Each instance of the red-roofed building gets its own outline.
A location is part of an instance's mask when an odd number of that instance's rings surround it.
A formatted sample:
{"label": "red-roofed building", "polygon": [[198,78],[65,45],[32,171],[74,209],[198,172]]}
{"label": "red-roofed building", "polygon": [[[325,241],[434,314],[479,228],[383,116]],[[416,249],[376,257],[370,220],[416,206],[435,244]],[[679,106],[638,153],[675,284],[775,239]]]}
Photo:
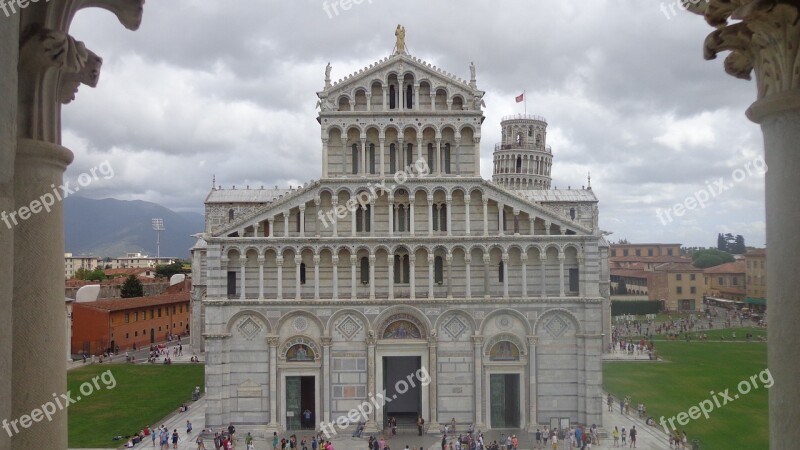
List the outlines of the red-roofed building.
{"label": "red-roofed building", "polygon": [[101,354],[110,348],[119,347],[121,352],[136,348],[146,347],[153,343],[166,341],[170,332],[174,335],[184,335],[189,332],[191,279],[170,287],[162,295],[121,299],[108,299],[74,304],[72,312],[72,336],[71,349],[73,354]]}
{"label": "red-roofed building", "polygon": [[707,295],[713,297],[738,301],[744,301],[746,294],[746,265],[744,260],[723,264],[705,269],[704,273],[707,289]]}

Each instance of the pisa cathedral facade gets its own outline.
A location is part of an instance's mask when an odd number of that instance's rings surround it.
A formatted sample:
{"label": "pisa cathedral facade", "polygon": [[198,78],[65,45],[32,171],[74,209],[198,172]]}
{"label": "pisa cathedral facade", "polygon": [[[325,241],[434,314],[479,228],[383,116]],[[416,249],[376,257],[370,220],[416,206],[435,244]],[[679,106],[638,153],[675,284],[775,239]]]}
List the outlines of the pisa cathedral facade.
{"label": "pisa cathedral facade", "polygon": [[[193,249],[193,329],[192,342],[206,352],[207,425],[216,428],[233,422],[239,429],[273,431],[314,427],[336,420],[384,389],[393,401],[365,418],[369,429],[379,429],[390,416],[405,424],[423,416],[429,424],[457,421],[487,428],[529,429],[565,420],[575,423],[601,423],[601,355],[610,336],[608,246],[598,227],[598,201],[591,189],[550,190],[552,151],[546,144],[546,122],[542,117],[516,116],[502,120],[502,142],[494,147],[493,182],[480,178],[483,91],[478,90],[473,65],[470,80],[463,80],[408,54],[402,46],[391,55],[333,84],[329,65],[319,98],[322,163],[321,177],[295,189],[224,189],[215,185],[206,198],[206,227]],[[396,382],[424,369],[430,382],[399,393]]]}

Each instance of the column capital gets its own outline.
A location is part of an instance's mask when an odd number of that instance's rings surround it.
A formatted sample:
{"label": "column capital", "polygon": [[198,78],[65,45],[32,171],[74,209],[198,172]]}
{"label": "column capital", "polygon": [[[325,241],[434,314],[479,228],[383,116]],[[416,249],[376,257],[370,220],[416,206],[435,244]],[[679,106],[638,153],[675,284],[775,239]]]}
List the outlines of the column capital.
{"label": "column capital", "polygon": [[528,257],[527,253],[521,253],[520,255],[520,259],[523,263],[527,263],[528,259]]}
{"label": "column capital", "polygon": [[483,344],[484,340],[484,336],[474,335],[472,338],[473,343],[475,346],[479,346]]}
{"label": "column capital", "polygon": [[448,194],[449,195],[446,195],[445,199],[448,204],[452,202],[452,196]]}
{"label": "column capital", "polygon": [[509,254],[507,252],[503,252],[501,258],[504,263],[507,263],[509,260]]}
{"label": "column capital", "polygon": [[732,7],[727,1],[712,0],[688,6],[690,11],[704,15],[706,22],[716,28],[704,41],[704,57],[708,60],[715,59],[720,52],[727,51],[731,52],[725,59],[725,72],[737,78],[750,80],[754,71],[757,85],[757,101],[748,111],[748,117],[756,123],[767,115],[800,108],[800,74],[796,70],[800,57],[796,50],[800,44],[800,24],[797,19],[800,9],[796,2],[780,1],[758,1],[736,2],[737,7]]}
{"label": "column capital", "polygon": [[489,263],[490,261],[490,255],[486,254],[484,254],[483,257],[483,262],[485,263]]}
{"label": "column capital", "polygon": [[314,266],[319,265],[320,261],[320,255],[314,255],[313,258]]}
{"label": "column capital", "polygon": [[339,263],[339,256],[337,255],[333,255],[332,258],[332,264],[334,265],[338,265]]}
{"label": "column capital", "polygon": [[280,337],[276,335],[272,335],[266,337],[267,342],[270,347],[275,348],[279,345],[279,343]]}
{"label": "column capital", "polygon": [[351,265],[355,266],[357,261],[357,256],[355,255],[350,255],[350,261]]}
{"label": "column capital", "polygon": [[[388,266],[394,266],[394,255],[388,255],[387,260]],[[389,275],[392,276],[392,274]]]}
{"label": "column capital", "polygon": [[488,205],[488,203],[489,199],[485,197],[483,199],[482,197],[482,202],[484,206]]}
{"label": "column capital", "polygon": [[301,212],[305,212],[306,208],[307,208],[306,204],[302,204],[298,206],[298,207]]}
{"label": "column capital", "polygon": [[531,346],[536,346],[538,342],[538,336],[532,335],[531,336],[527,336],[528,344]]}
{"label": "column capital", "polygon": [[435,256],[431,253],[430,252],[427,256],[427,260],[429,264],[434,262],[434,258]]}
{"label": "column capital", "polygon": [[545,262],[547,260],[547,256],[546,253],[541,253],[540,252],[539,257],[540,262]]}
{"label": "column capital", "polygon": [[563,251],[559,251],[558,258],[559,261],[561,262],[565,261],[565,253],[564,255]]}
{"label": "column capital", "polygon": [[464,196],[464,200],[463,200],[466,205],[469,205],[471,199],[469,193],[468,193]]}
{"label": "column capital", "polygon": [[466,254],[465,257],[465,264],[471,264],[471,261],[472,259],[470,254]]}
{"label": "column capital", "polygon": [[323,346],[326,347],[330,347],[332,344],[333,338],[329,336],[322,336],[320,339]]}
{"label": "column capital", "polygon": [[260,254],[259,253],[257,260],[257,261],[259,265],[263,265],[264,264],[266,259],[264,255]]}
{"label": "column capital", "polygon": [[452,261],[453,257],[452,253],[447,253],[445,258],[448,264],[450,264]]}
{"label": "column capital", "polygon": [[376,255],[374,254],[370,254],[369,257],[369,261],[371,265],[375,265],[374,264],[376,261]]}
{"label": "column capital", "polygon": [[284,258],[281,256],[277,256],[276,259],[276,265],[281,266],[284,264]]}

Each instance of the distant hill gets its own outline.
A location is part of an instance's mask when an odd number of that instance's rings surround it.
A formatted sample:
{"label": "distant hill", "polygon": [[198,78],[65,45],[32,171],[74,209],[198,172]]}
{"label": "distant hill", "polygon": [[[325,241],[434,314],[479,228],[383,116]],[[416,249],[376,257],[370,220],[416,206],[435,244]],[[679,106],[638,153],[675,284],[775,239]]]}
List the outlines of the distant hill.
{"label": "distant hill", "polygon": [[187,259],[196,240],[189,235],[204,231],[203,214],[195,213],[178,213],[154,203],[142,201],[126,201],[114,199],[95,200],[70,195],[64,202],[65,220],[65,251],[75,254],[91,254],[102,257],[118,257],[130,252],[141,252],[151,256],[156,256],[156,232],[152,229],[151,218],[163,218],[166,230],[160,234],[160,255]]}

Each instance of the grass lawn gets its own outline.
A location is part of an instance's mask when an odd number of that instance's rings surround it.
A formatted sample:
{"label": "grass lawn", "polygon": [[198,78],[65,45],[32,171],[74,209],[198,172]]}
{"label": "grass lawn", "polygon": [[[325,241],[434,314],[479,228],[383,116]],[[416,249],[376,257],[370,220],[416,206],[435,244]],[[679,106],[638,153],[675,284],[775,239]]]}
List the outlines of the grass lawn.
{"label": "grass lawn", "polygon": [[192,391],[196,385],[204,386],[204,365],[159,365],[95,364],[86,367],[69,371],[67,375],[69,388],[73,398],[80,394],[80,385],[105,371],[110,370],[116,383],[114,389],[106,389],[106,385],[102,380],[98,381],[100,388],[68,408],[69,427],[69,447],[74,448],[110,448],[125,443],[111,440],[116,435],[126,436],[137,432],[147,425],[154,425],[165,416],[177,410],[181,403],[190,400]]}
{"label": "grass lawn", "polygon": [[[604,388],[616,398],[628,395],[632,398],[631,408],[634,412],[639,402],[645,402],[648,414],[658,421],[661,416],[669,418],[687,411],[704,400],[717,398],[722,406],[711,411],[709,420],[702,416],[682,426],[674,422],[679,430],[685,430],[690,440],[699,439],[703,449],[715,449],[732,448],[750,450],[768,449],[768,393],[764,382],[756,378],[757,389],[753,389],[746,395],[740,394],[737,387],[740,382],[760,373],[767,368],[767,348],[765,343],[740,343],[684,342],[657,342],[656,349],[660,357],[668,361],[663,363],[604,362]],[[740,397],[723,406],[725,400],[718,394],[729,388],[728,395]],[[737,338],[745,333],[745,329],[737,329]],[[769,382],[769,377],[764,373],[764,378]],[[713,397],[709,391],[716,393]]]}

